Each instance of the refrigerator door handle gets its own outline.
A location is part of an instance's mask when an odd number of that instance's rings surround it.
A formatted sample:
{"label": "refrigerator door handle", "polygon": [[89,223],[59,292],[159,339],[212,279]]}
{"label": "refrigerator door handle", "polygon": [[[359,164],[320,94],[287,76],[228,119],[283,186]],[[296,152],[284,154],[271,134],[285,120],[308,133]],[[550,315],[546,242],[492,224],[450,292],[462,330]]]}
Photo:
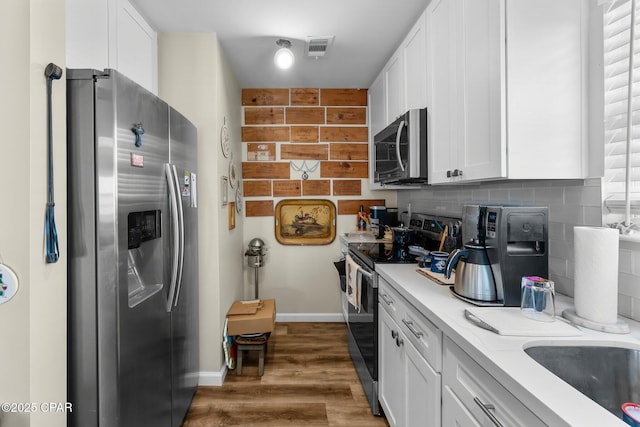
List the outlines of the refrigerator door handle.
{"label": "refrigerator door handle", "polygon": [[181,292],[182,279],[184,266],[185,242],[185,233],[184,212],[181,198],[180,181],[175,165],[172,165],[172,169],[176,191],[176,202],[179,224],[179,236],[178,275],[176,283],[176,289],[172,306],[177,307],[179,297]]}
{"label": "refrigerator door handle", "polygon": [[179,217],[178,213],[174,175],[170,164],[165,164],[164,166],[169,192],[169,200],[171,227],[171,241],[172,245],[171,252],[171,276],[169,288],[169,293],[167,297],[167,312],[171,311],[177,286],[179,263]]}

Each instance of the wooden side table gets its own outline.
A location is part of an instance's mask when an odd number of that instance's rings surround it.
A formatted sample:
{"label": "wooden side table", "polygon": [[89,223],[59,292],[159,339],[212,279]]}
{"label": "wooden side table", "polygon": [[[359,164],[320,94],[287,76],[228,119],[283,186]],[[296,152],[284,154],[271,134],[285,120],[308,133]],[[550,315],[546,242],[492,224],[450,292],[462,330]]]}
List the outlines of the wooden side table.
{"label": "wooden side table", "polygon": [[255,350],[259,351],[259,376],[262,376],[264,371],[264,360],[267,348],[267,343],[271,333],[266,333],[256,337],[249,337],[236,336],[234,339],[237,346],[237,359],[236,372],[237,376],[242,375],[243,353],[245,351]]}

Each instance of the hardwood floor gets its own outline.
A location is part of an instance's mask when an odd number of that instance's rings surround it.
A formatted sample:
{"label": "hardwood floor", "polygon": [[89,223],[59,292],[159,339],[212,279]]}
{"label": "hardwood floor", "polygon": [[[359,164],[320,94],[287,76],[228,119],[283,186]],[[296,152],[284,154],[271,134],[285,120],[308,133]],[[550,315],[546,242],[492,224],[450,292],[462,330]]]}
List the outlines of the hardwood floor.
{"label": "hardwood floor", "polygon": [[385,418],[372,415],[347,349],[347,326],[341,323],[278,323],[274,334],[270,336],[263,377],[258,377],[258,359],[255,351],[245,353],[242,376],[236,376],[236,371],[229,371],[222,387],[199,387],[183,427],[238,426],[254,427],[283,427],[287,426],[306,427],[326,426],[331,427],[389,427]]}

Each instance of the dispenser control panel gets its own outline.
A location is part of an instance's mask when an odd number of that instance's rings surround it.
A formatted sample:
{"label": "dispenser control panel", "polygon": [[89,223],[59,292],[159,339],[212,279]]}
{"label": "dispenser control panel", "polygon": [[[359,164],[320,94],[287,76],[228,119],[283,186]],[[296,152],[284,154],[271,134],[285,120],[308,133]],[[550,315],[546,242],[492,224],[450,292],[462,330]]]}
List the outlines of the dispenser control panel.
{"label": "dispenser control panel", "polygon": [[496,236],[498,217],[498,212],[496,211],[489,211],[488,210],[487,215],[486,237],[491,238],[495,238]]}
{"label": "dispenser control panel", "polygon": [[132,212],[128,214],[128,249],[138,248],[142,242],[152,240],[161,237],[161,210],[149,210],[151,211]]}

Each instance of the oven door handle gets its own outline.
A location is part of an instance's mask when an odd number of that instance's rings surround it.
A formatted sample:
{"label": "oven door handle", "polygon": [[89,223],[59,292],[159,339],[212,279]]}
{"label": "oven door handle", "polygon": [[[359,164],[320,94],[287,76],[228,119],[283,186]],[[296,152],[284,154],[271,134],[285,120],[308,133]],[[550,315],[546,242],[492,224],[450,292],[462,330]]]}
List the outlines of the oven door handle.
{"label": "oven door handle", "polygon": [[358,271],[363,275],[369,279],[373,279],[373,273],[368,272],[361,268]]}

